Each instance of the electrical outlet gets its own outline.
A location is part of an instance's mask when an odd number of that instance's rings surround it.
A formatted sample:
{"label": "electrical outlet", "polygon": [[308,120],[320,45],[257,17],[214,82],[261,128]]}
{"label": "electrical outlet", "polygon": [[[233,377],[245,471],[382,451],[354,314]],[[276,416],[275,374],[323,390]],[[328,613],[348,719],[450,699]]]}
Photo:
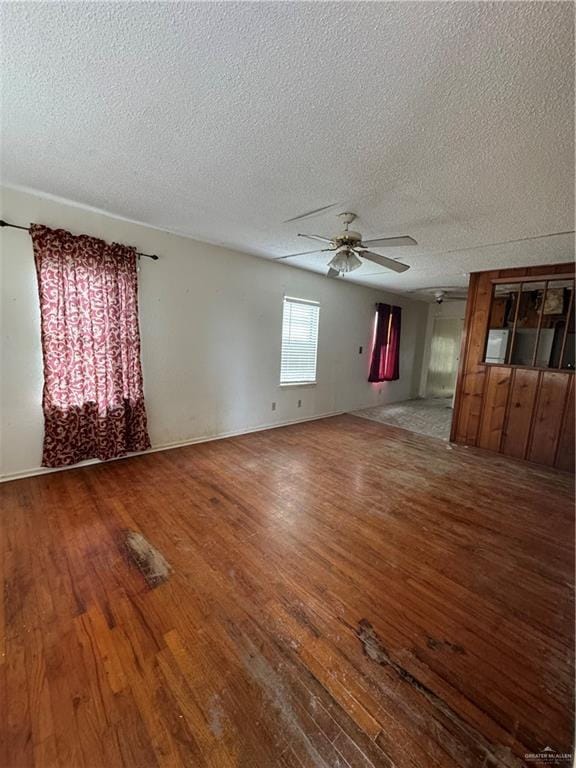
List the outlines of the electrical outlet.
{"label": "electrical outlet", "polygon": [[272,402],[272,411],[275,411],[276,409],[276,402]]}
{"label": "electrical outlet", "polygon": [[298,401],[298,406],[296,407],[300,408],[302,404],[302,400],[300,398]]}

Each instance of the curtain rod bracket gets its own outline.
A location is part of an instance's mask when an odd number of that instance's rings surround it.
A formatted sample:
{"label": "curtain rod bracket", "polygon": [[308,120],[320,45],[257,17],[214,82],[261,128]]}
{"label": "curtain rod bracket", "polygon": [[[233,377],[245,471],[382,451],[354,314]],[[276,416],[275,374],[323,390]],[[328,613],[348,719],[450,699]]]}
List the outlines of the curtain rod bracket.
{"label": "curtain rod bracket", "polygon": [[[0,219],[0,228],[7,227],[13,228],[25,231],[29,231],[29,227],[26,227],[12,224]],[[138,257],[144,257],[149,258],[153,260],[157,260],[160,258],[156,255],[152,254],[147,254],[139,252],[135,252]]]}

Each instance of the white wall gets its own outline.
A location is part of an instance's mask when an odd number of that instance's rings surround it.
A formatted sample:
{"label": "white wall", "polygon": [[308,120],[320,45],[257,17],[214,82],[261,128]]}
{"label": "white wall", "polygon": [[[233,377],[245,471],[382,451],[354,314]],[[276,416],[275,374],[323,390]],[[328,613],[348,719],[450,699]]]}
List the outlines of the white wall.
{"label": "white wall", "polygon": [[[141,251],[160,255],[158,262],[142,258],[139,295],[144,383],[152,445],[157,448],[240,432],[413,397],[417,394],[427,315],[427,304],[372,290],[139,225],[61,202],[6,189],[2,190],[2,219],[18,224],[41,223],[136,246]],[[43,425],[41,408],[42,370],[37,287],[30,238],[26,232],[6,228],[1,231],[1,354],[2,376],[0,396],[0,476],[11,477],[36,471],[40,466]],[[321,303],[317,386],[279,388],[282,300],[283,294],[317,300]],[[375,301],[386,301],[403,306],[400,381],[373,386],[366,381]]]}
{"label": "white wall", "polygon": [[422,359],[419,392],[419,397],[426,397],[428,372],[429,372],[430,360],[434,327],[434,321],[437,317],[456,319],[464,321],[466,309],[466,300],[448,300],[439,305],[435,302],[428,304],[426,327]]}

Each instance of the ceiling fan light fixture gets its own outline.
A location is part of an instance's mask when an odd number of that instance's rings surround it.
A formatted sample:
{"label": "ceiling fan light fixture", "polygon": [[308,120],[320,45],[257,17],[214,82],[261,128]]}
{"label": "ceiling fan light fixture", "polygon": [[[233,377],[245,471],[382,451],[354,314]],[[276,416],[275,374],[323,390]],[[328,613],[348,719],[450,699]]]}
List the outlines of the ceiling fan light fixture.
{"label": "ceiling fan light fixture", "polygon": [[[299,233],[298,236],[320,242],[326,245],[316,251],[284,255],[276,258],[286,259],[298,256],[305,256],[309,253],[325,252],[332,251],[334,255],[329,263],[328,277],[332,277],[357,270],[365,261],[373,263],[397,273],[403,273],[411,267],[399,261],[395,258],[389,258],[378,253],[368,250],[370,247],[385,248],[397,248],[401,246],[412,246],[417,245],[416,240],[410,236],[406,235],[391,237],[382,237],[370,240],[364,241],[360,232],[350,230],[349,226],[357,217],[355,213],[345,212],[339,215],[344,224],[344,230],[330,238],[319,235]],[[314,215],[324,209],[317,209],[294,218],[305,218],[309,215]]]}
{"label": "ceiling fan light fixture", "polygon": [[363,263],[351,249],[343,248],[339,248],[328,265],[332,269],[333,269],[341,273],[351,272],[359,268]]}

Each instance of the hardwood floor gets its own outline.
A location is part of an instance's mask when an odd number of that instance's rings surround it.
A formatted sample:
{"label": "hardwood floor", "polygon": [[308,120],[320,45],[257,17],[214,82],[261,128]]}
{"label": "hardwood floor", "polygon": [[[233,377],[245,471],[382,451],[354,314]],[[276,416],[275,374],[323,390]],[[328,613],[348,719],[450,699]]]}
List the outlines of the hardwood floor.
{"label": "hardwood floor", "polygon": [[[0,529],[4,591],[0,677],[1,768],[30,766],[254,768],[395,766],[399,768],[540,765],[523,757],[544,747],[569,751],[573,718],[573,613],[572,609],[573,489],[569,475],[460,446],[450,449],[445,443],[351,416],[344,416],[5,484],[0,487]],[[122,545],[125,530],[138,532],[169,561],[169,578],[151,588]]]}

